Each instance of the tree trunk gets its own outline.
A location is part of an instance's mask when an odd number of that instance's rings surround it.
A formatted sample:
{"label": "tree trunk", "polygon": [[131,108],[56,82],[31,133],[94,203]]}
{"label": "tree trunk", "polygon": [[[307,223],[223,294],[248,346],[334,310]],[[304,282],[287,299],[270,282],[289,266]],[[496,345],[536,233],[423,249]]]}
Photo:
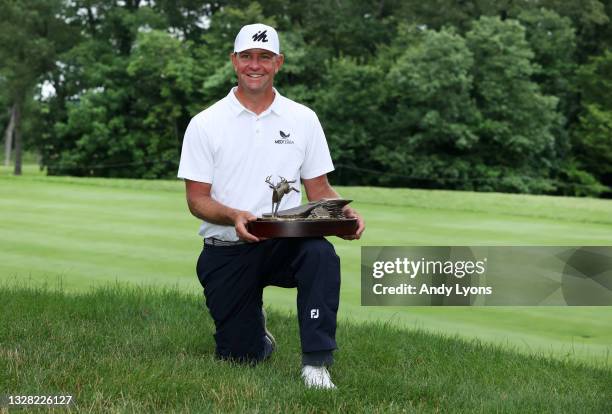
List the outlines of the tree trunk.
{"label": "tree trunk", "polygon": [[15,148],[15,158],[14,175],[22,175],[22,141],[21,126],[22,106],[22,102],[16,102],[14,106],[15,110],[15,118],[14,116],[15,124],[14,130]]}
{"label": "tree trunk", "polygon": [[10,165],[10,161],[13,143],[15,121],[16,105],[13,105],[10,111],[10,115],[9,122],[5,131],[5,156],[4,165],[8,167]]}

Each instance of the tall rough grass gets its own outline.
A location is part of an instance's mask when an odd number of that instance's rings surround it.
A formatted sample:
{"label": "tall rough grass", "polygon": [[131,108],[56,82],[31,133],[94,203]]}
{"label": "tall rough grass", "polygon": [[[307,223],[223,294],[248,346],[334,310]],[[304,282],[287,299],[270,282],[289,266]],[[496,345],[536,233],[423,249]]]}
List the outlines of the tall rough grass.
{"label": "tall rough grass", "polygon": [[300,380],[300,350],[295,314],[268,311],[269,326],[278,340],[278,350],[269,361],[253,367],[218,361],[213,356],[213,324],[203,308],[201,299],[178,291],[113,285],[83,293],[66,293],[62,291],[13,285],[0,287],[0,392],[10,395],[73,395],[75,403],[68,409],[80,412],[448,412],[568,412],[597,413],[612,412],[612,375],[609,369],[598,369],[567,360],[550,359],[540,356],[526,356],[479,342],[439,336],[380,323],[340,324],[338,330],[339,349],[331,375],[339,388],[335,391],[306,390]]}

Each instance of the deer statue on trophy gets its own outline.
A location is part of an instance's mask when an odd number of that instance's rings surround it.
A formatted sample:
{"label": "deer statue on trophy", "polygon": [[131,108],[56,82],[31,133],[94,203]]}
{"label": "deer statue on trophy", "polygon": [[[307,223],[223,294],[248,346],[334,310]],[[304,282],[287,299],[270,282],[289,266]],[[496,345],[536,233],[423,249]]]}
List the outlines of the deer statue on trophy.
{"label": "deer statue on trophy", "polygon": [[279,176],[281,181],[274,185],[271,181],[271,176],[268,176],[265,181],[273,191],[272,198],[272,217],[276,217],[279,208],[280,202],[284,195],[294,191],[299,193],[299,190],[289,185],[296,182],[296,180],[288,181],[283,177]]}

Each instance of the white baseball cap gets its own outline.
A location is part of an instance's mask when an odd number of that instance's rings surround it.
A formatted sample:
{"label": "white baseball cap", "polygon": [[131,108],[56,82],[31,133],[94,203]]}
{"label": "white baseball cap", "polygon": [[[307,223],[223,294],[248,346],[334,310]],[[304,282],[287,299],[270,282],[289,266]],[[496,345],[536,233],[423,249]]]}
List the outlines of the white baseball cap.
{"label": "white baseball cap", "polygon": [[237,53],[250,49],[264,49],[279,55],[280,49],[278,34],[275,29],[269,26],[259,23],[243,26],[235,39],[234,46],[234,52]]}

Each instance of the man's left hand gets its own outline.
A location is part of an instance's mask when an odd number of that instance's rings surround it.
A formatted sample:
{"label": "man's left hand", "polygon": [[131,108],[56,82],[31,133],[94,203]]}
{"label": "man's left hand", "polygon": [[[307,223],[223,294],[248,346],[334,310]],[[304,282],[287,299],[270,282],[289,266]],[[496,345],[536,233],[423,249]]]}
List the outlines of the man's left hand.
{"label": "man's left hand", "polygon": [[348,206],[344,206],[343,211],[344,215],[348,218],[353,218],[357,219],[357,225],[358,223],[357,229],[354,235],[340,236],[342,238],[348,240],[356,240],[360,238],[365,229],[365,222],[362,217],[358,214],[356,210]]}

